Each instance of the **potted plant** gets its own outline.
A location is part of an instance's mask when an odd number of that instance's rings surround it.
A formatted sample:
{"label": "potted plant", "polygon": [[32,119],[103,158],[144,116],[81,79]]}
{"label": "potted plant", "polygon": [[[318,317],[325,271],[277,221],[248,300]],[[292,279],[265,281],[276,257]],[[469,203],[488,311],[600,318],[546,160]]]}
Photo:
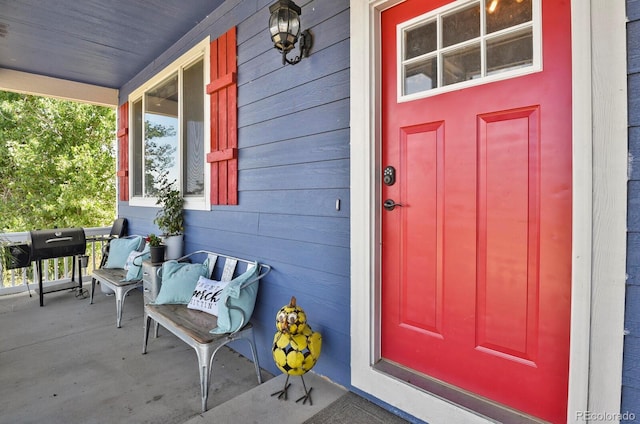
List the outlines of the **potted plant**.
{"label": "potted plant", "polygon": [[163,242],[166,246],[166,259],[176,259],[182,256],[183,246],[184,222],[184,216],[183,212],[184,200],[180,191],[176,187],[176,181],[169,182],[166,173],[161,177],[157,195],[156,205],[161,206],[154,221],[162,233]]}
{"label": "potted plant", "polygon": [[156,235],[152,233],[147,236],[146,239],[150,247],[151,263],[159,263],[164,261],[165,256],[165,252],[166,246],[162,243],[162,239]]}

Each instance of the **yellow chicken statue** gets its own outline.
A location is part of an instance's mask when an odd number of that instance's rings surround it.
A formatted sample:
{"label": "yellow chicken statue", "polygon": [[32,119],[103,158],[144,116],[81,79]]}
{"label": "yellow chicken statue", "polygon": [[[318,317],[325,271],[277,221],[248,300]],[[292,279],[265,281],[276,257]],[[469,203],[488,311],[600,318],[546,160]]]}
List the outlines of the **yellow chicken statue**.
{"label": "yellow chicken statue", "polygon": [[279,310],[276,316],[276,326],[278,331],[275,333],[272,350],[274,360],[278,368],[288,375],[287,376],[283,390],[274,393],[270,396],[278,395],[279,399],[287,400],[287,389],[291,386],[288,382],[291,375],[299,375],[302,379],[305,395],[296,400],[296,402],[303,400],[303,405],[308,400],[312,406],[311,394],[312,388],[307,389],[304,380],[303,375],[313,368],[317,361],[321,351],[322,339],[320,333],[314,332],[307,323],[306,315],[303,309],[296,305],[296,298],[292,297],[290,303]]}

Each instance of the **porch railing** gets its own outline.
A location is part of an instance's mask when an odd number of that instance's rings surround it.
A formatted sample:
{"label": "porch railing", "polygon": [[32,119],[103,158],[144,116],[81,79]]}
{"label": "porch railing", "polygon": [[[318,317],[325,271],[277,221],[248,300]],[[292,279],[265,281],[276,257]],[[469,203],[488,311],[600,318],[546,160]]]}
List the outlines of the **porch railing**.
{"label": "porch railing", "polygon": [[[22,292],[37,287],[38,282],[35,263],[33,261],[29,267],[9,270],[3,270],[0,264],[0,296],[10,294]],[[99,266],[102,256],[102,248],[105,243],[112,227],[92,227],[84,229],[87,242],[87,248],[86,253],[89,257],[88,266],[81,269],[82,281],[89,281],[92,271]],[[72,270],[73,257],[66,257],[43,260],[43,287],[70,282]],[[15,233],[0,233],[0,240],[16,243],[27,242],[29,232],[17,232]]]}

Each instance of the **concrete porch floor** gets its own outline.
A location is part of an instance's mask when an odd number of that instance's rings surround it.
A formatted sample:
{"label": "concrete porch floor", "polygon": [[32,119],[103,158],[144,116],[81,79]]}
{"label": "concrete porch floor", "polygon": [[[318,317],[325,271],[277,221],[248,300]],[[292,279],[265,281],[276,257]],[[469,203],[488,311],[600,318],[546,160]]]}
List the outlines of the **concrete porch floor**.
{"label": "concrete porch floor", "polygon": [[284,376],[273,376],[263,370],[264,383],[258,386],[253,365],[245,358],[230,349],[223,348],[213,365],[207,412],[200,414],[200,388],[195,350],[161,328],[159,339],[150,338],[148,353],[142,356],[142,294],[134,290],[125,301],[122,328],[115,328],[115,300],[97,291],[93,306],[87,298],[76,298],[75,292],[65,291],[44,294],[44,307],[40,307],[37,294],[32,290],[33,298],[25,294],[0,296],[0,423],[187,423],[302,423],[345,394],[346,390],[313,373],[304,377],[308,386],[313,386],[313,406],[295,404],[302,390],[299,378],[294,378],[286,403],[269,395],[283,387]]}

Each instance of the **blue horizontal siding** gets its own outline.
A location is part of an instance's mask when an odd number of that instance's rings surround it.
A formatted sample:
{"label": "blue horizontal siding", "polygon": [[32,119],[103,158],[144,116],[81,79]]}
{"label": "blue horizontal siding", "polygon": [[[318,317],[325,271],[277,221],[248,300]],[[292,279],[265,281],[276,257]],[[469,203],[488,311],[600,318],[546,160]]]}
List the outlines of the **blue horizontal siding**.
{"label": "blue horizontal siding", "polygon": [[244,171],[239,172],[239,191],[284,189],[285,190],[333,188],[349,188],[349,159],[341,159],[332,161],[314,162]]}
{"label": "blue horizontal siding", "polygon": [[350,241],[350,221],[346,218],[272,214],[265,214],[260,217],[259,234],[267,237],[284,238],[288,240],[295,240],[327,245],[331,245],[348,248]]}
{"label": "blue horizontal siding", "polygon": [[635,419],[629,420],[620,420],[620,422],[624,424],[633,423],[640,423],[640,390],[636,388],[631,388],[625,385],[622,395],[622,402],[621,413],[630,416],[634,415]]}
{"label": "blue horizontal siding", "polygon": [[[348,217],[350,207],[349,198],[349,191],[346,187],[342,189],[304,190],[266,190],[258,191],[240,192],[240,203],[244,210],[262,211],[268,213],[293,214],[319,216],[344,217]],[[338,212],[335,207],[336,200],[340,200],[342,206]],[[217,206],[214,208],[223,209],[227,209],[230,207],[224,206]]]}
{"label": "blue horizontal siding", "polygon": [[640,283],[640,233],[634,232],[628,232],[627,237],[627,249],[628,253],[627,262],[627,276],[628,282],[637,284]]}
{"label": "blue horizontal siding", "polygon": [[628,106],[629,122],[629,126],[634,127],[640,126],[640,74],[636,73],[634,74],[629,74],[628,79]]}
{"label": "blue horizontal siding", "polygon": [[628,231],[633,232],[640,232],[640,181],[636,180],[631,180],[628,184],[628,199],[627,222],[627,227]]}
{"label": "blue horizontal siding", "polygon": [[[636,284],[627,284],[626,291],[625,320],[625,329],[628,333],[627,338],[640,338],[640,314],[638,311],[640,308],[640,285]],[[624,351],[632,356],[636,355],[640,357],[640,350],[636,351],[629,349]],[[631,344],[630,347],[636,346],[635,344]]]}
{"label": "blue horizontal siding", "polygon": [[[311,30],[313,41],[310,56],[298,64],[293,68],[289,65],[283,67],[280,53],[275,50],[269,36],[265,36],[266,25],[268,18],[268,13],[259,16],[255,15],[257,19],[249,19],[238,25],[238,84],[241,90],[244,84],[251,83],[266,75],[285,72],[289,74],[299,73],[308,76],[308,80],[316,79],[318,75],[330,74],[330,67],[325,71],[320,65],[326,66],[328,58],[326,50],[335,50],[335,44],[349,39],[349,16],[348,9],[343,8],[346,2],[342,0],[329,0],[321,2],[311,2],[312,13],[306,13],[310,9],[304,6],[301,22],[302,28]],[[255,94],[260,97],[260,93],[250,94],[244,101],[252,102]],[[286,85],[275,85],[272,89],[286,89]],[[335,53],[329,52],[330,57],[335,57]],[[348,59],[348,43],[345,55]],[[324,21],[315,20],[324,16]],[[340,69],[348,68],[348,63]],[[305,79],[299,80],[304,83]]]}
{"label": "blue horizontal siding", "polygon": [[[349,308],[349,301],[350,281],[348,273],[348,269],[338,270],[332,270],[333,273],[329,273],[324,270],[312,269],[295,263],[275,262],[275,266],[278,270],[279,278],[273,282],[274,287],[279,287],[286,290],[293,288],[301,288],[304,293],[305,298],[310,298],[322,304],[332,304],[339,305],[340,309]],[[334,319],[333,315],[324,315],[318,314],[316,319],[321,321],[327,319]],[[342,316],[338,312],[335,316]],[[341,331],[347,331],[346,328]]]}
{"label": "blue horizontal siding", "polygon": [[349,127],[349,101],[345,99],[310,109],[302,110],[295,113],[255,124],[251,126],[238,128],[238,143],[241,148],[283,140],[292,139],[332,131],[345,129]]}
{"label": "blue horizontal siding", "polygon": [[640,180],[640,127],[630,127],[628,131],[629,137],[629,168],[628,173],[630,180]]}
{"label": "blue horizontal siding", "polygon": [[287,140],[244,148],[239,153],[239,170],[306,163],[316,161],[340,159],[349,158],[349,129],[343,129],[330,132],[310,135]]}
{"label": "blue horizontal siding", "polygon": [[635,22],[630,22],[627,26],[628,41],[627,68],[629,73],[640,72],[640,21],[633,21]]}
{"label": "blue horizontal siding", "polygon": [[624,357],[623,380],[623,385],[634,387],[640,387],[640,338],[636,332],[635,334],[625,337],[625,343],[624,347],[625,353]]}
{"label": "blue horizontal siding", "polygon": [[299,265],[303,264],[305,268],[344,276],[349,274],[349,248],[282,239],[265,238],[256,235],[236,232],[215,230],[200,227],[198,232],[185,232],[185,243],[188,251],[200,249],[214,250],[242,257],[261,259],[268,263],[279,262]]}
{"label": "blue horizontal siding", "polygon": [[[323,77],[349,68],[349,41],[345,40],[330,48],[318,51],[312,51],[310,56],[294,66],[287,65],[283,67],[281,63],[281,55],[272,49],[263,53],[255,60],[247,63],[244,68],[238,68],[238,105],[241,110],[243,106],[254,102],[289,90],[293,87],[303,85],[308,81],[314,81]],[[289,98],[287,104],[296,100]]]}
{"label": "blue horizontal siding", "polygon": [[626,3],[627,20],[632,21],[640,20],[640,0],[627,0]]}
{"label": "blue horizontal siding", "polygon": [[[257,235],[268,239],[275,238],[294,241],[302,241],[315,244],[349,248],[349,219],[344,217],[309,216],[286,214],[260,214],[249,212],[240,212],[228,210],[216,210],[212,212],[194,211],[186,211],[185,219],[194,230],[194,235],[187,239],[202,245],[210,243],[210,239],[217,234],[207,232],[216,230],[231,233],[239,233]],[[201,222],[206,222],[205,226]]]}
{"label": "blue horizontal siding", "polygon": [[264,98],[240,108],[238,115],[238,127],[244,127],[255,123],[293,114],[302,109],[309,109],[349,97],[349,70],[342,70],[310,82]]}

